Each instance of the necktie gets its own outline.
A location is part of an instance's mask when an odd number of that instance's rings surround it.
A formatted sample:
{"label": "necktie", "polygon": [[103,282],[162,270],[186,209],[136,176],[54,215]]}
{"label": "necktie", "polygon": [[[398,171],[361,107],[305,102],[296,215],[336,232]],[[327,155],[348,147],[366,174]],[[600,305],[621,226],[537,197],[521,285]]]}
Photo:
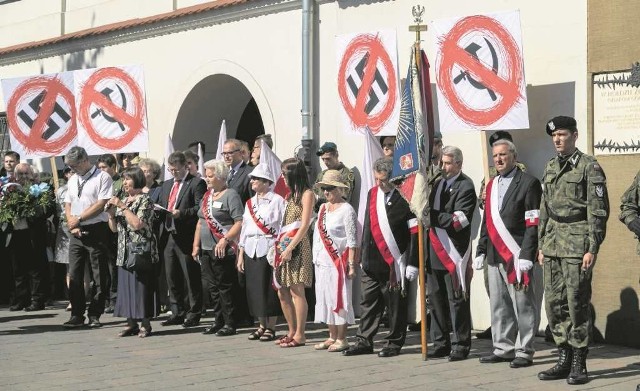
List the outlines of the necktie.
{"label": "necktie", "polygon": [[227,182],[227,186],[229,185],[232,180],[233,177],[235,173],[235,170],[232,168],[231,168],[228,175]]}
{"label": "necktie", "polygon": [[[167,204],[167,208],[170,212],[174,210],[180,186],[181,180],[175,180],[171,190]],[[173,218],[171,214],[167,214],[165,224],[168,230],[174,230]]]}

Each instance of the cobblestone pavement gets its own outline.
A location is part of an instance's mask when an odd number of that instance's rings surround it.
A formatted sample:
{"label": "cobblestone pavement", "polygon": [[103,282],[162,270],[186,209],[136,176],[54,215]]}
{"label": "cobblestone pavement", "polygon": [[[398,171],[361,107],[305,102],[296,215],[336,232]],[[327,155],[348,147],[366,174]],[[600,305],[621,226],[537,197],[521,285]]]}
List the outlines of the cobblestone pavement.
{"label": "cobblestone pavement", "polygon": [[[184,329],[180,326],[161,327],[158,320],[152,322],[154,335],[143,340],[137,337],[117,338],[117,334],[124,325],[124,320],[106,315],[102,316],[103,328],[66,330],[61,325],[69,316],[62,304],[38,312],[11,312],[5,307],[0,309],[0,390],[7,390],[171,390],[215,390],[219,389],[252,390],[388,390],[416,389],[421,390],[526,390],[530,389],[561,390],[596,389],[633,390],[640,381],[640,350],[608,345],[596,345],[591,348],[588,365],[592,381],[585,386],[568,386],[565,381],[541,382],[536,377],[537,372],[554,364],[556,358],[553,346],[538,338],[534,365],[528,368],[510,369],[508,363],[480,364],[477,357],[490,352],[490,342],[474,339],[471,353],[467,361],[451,363],[444,359],[421,361],[418,332],[410,332],[402,355],[391,358],[379,358],[375,355],[344,357],[340,354],[314,350],[311,345],[325,339],[326,331],[318,325],[309,325],[307,346],[284,349],[269,343],[247,340],[248,329],[240,329],[238,335],[229,337],[206,336],[201,333],[209,318],[199,327]],[[375,349],[380,349],[386,329],[382,329]],[[355,326],[350,329],[350,335],[355,334]],[[278,325],[278,332],[282,332],[284,326]]]}

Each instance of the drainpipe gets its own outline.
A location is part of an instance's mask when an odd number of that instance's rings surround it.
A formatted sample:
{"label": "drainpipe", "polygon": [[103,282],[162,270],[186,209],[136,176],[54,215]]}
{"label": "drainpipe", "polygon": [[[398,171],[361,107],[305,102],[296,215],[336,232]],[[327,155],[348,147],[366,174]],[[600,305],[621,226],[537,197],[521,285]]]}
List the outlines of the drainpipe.
{"label": "drainpipe", "polygon": [[314,127],[314,114],[313,110],[314,104],[313,99],[314,95],[313,62],[313,47],[314,33],[313,29],[314,17],[314,0],[302,0],[302,105],[301,109],[302,123],[302,147],[298,155],[304,162],[307,168],[308,173],[311,174],[312,164],[312,155]]}

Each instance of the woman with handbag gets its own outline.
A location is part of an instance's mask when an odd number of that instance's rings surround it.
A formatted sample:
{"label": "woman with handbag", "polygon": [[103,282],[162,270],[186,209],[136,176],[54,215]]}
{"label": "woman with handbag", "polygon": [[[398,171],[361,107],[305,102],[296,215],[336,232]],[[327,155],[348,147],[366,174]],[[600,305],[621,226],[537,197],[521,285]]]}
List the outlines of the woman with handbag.
{"label": "woman with handbag", "polygon": [[317,350],[327,350],[331,352],[339,352],[347,349],[349,345],[346,339],[347,325],[355,323],[352,301],[352,280],[355,275],[355,263],[357,215],[352,206],[346,202],[343,196],[343,190],[349,188],[338,170],[327,170],[322,179],[315,185],[322,190],[324,197],[327,201],[320,206],[313,239],[313,259],[316,279],[315,288],[316,295],[315,322],[328,324],[329,338],[313,347]]}
{"label": "woman with handbag", "polygon": [[203,334],[214,334],[218,336],[228,336],[236,334],[236,322],[234,316],[234,293],[237,282],[236,261],[236,241],[241,231],[243,210],[240,195],[233,189],[227,188],[227,180],[229,173],[229,168],[223,161],[211,160],[204,163],[205,173],[205,179],[208,189],[203,198],[198,213],[199,220],[195,231],[192,254],[193,258],[200,261],[202,270],[203,291],[210,295],[210,301],[213,305],[213,323],[204,330]]}
{"label": "woman with handbag", "polygon": [[[121,337],[137,335],[141,338],[150,337],[152,330],[150,320],[159,314],[159,303],[157,291],[157,269],[159,261],[156,238],[152,229],[155,217],[153,205],[148,196],[142,191],[146,183],[143,171],[137,167],[126,168],[122,173],[125,199],[114,197],[109,200],[106,206],[109,217],[109,226],[111,230],[118,233],[118,250],[116,263],[119,268],[118,275],[118,286],[117,299],[113,316],[127,318],[128,326],[117,335]],[[137,324],[140,319],[141,327]]]}
{"label": "woman with handbag", "polygon": [[275,245],[276,237],[281,225],[285,207],[285,201],[281,196],[273,192],[270,188],[274,181],[273,175],[265,164],[258,164],[249,175],[251,188],[256,194],[246,202],[243,217],[242,229],[239,241],[239,246],[237,266],[238,271],[246,275],[246,290],[248,307],[251,315],[259,319],[259,327],[248,336],[249,340],[271,341],[275,339],[275,326],[278,316],[281,312],[278,296],[272,285],[273,269],[267,258],[268,251]]}

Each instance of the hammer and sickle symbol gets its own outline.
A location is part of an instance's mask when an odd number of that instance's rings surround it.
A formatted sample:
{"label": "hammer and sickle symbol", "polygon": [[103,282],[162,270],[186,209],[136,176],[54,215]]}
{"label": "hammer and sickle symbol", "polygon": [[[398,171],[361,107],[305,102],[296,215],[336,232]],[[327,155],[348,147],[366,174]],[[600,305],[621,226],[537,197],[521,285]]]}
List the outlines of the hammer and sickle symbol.
{"label": "hammer and sickle symbol", "polygon": [[[494,91],[488,88],[483,84],[475,79],[466,71],[460,71],[460,74],[454,78],[454,84],[458,84],[461,80],[467,80],[474,88],[479,89],[486,89],[492,101],[496,101],[497,97]],[[496,75],[498,72],[498,57],[494,47],[485,37],[484,39],[490,51],[492,59],[492,70]],[[477,60],[480,60],[477,53],[481,46],[473,42],[464,49]]]}
{"label": "hammer and sickle symbol", "polygon": [[[104,110],[99,108],[91,116],[91,118],[95,118],[98,116],[102,115],[108,122],[117,123],[122,131],[125,132],[125,126],[115,118],[110,116],[106,114]],[[115,85],[119,92],[121,96],[122,100],[122,109],[126,111],[127,103],[126,96],[124,92],[118,84]],[[107,99],[113,102],[110,95],[114,92],[111,88],[107,87],[100,91]]]}

